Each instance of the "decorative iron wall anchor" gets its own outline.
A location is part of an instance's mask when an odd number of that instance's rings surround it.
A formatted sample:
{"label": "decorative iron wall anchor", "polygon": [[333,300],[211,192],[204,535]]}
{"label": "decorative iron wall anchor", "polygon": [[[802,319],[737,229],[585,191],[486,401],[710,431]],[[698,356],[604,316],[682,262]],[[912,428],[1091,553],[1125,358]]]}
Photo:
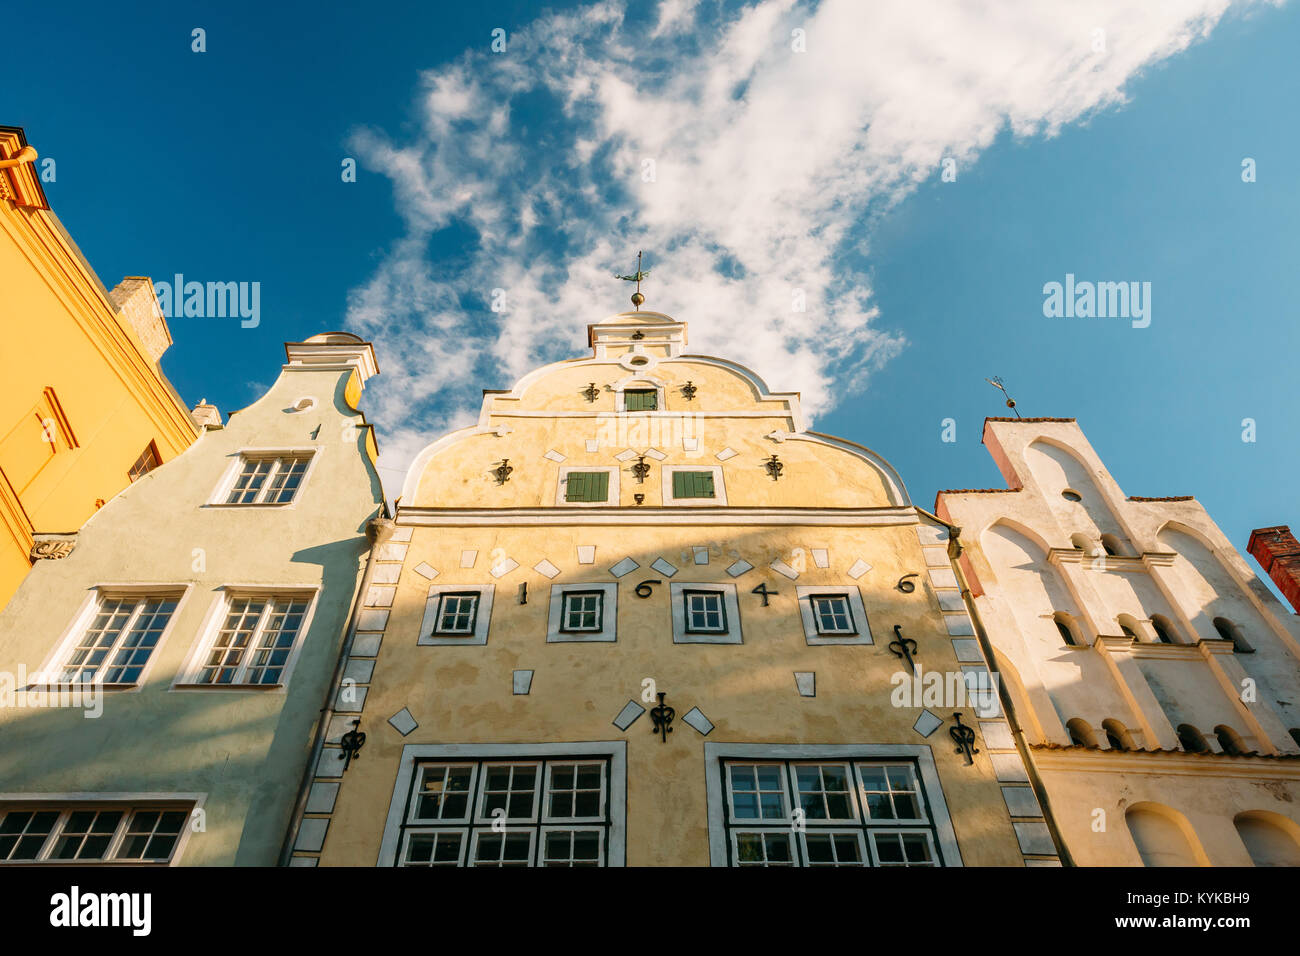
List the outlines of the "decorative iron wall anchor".
{"label": "decorative iron wall anchor", "polygon": [[662,741],[666,743],[666,734],[672,732],[673,728],[671,727],[675,714],[675,710],[664,703],[665,692],[658,692],[657,697],[660,703],[650,711],[653,723],[651,732],[661,734]]}
{"label": "decorative iron wall anchor", "polygon": [[774,479],[778,481],[785,466],[780,462],[777,455],[773,454],[770,459],[765,461],[765,468],[768,474]]}
{"label": "decorative iron wall anchor", "polygon": [[594,382],[591,382],[587,388],[582,393],[586,398],[589,403],[594,403],[599,396],[599,391],[596,387]]}
{"label": "decorative iron wall anchor", "polygon": [[769,597],[779,594],[779,592],[767,588],[766,581],[752,589],[751,593],[762,596],[763,600],[763,607],[769,607]]}
{"label": "decorative iron wall anchor", "polygon": [[494,471],[499,484],[503,484],[509,479],[509,475],[514,471],[513,467],[508,465],[508,459],[503,459],[500,465]]}
{"label": "decorative iron wall anchor", "polygon": [[645,463],[645,455],[640,455],[637,462],[631,469],[633,474],[639,483],[643,483],[650,471],[650,466]]}
{"label": "decorative iron wall anchor", "polygon": [[888,649],[898,657],[906,659],[911,672],[915,674],[916,666],[913,656],[918,654],[918,647],[915,640],[903,637],[900,625],[894,625],[893,629],[895,634],[896,640],[889,643]]}
{"label": "decorative iron wall anchor", "polygon": [[915,591],[915,583],[908,580],[910,578],[919,576],[916,572],[903,575],[894,587],[902,593],[911,593]]}
{"label": "decorative iron wall anchor", "polygon": [[652,587],[662,584],[662,580],[652,579],[647,579],[639,583],[634,590],[635,595],[640,598],[648,598],[652,596]]}
{"label": "decorative iron wall anchor", "polygon": [[972,727],[962,724],[960,711],[953,714],[956,723],[955,727],[950,728],[950,736],[957,743],[954,753],[964,753],[967,765],[973,765],[973,755],[980,752],[978,748],[974,748],[975,733]]}
{"label": "decorative iron wall anchor", "polygon": [[644,503],[645,498],[645,494],[641,493],[635,493],[634,498],[635,504],[639,506]]}
{"label": "decorative iron wall anchor", "polygon": [[366,734],[359,731],[360,718],[351,721],[354,729],[343,734],[341,738],[342,751],[339,758],[345,761],[343,772],[347,770],[353,758],[359,759],[359,754],[366,741]]}
{"label": "decorative iron wall anchor", "polygon": [[697,387],[689,380],[681,388],[682,396],[688,401],[692,401],[697,392]]}
{"label": "decorative iron wall anchor", "polygon": [[528,585],[527,581],[521,582],[519,593],[519,604],[524,605],[528,604]]}

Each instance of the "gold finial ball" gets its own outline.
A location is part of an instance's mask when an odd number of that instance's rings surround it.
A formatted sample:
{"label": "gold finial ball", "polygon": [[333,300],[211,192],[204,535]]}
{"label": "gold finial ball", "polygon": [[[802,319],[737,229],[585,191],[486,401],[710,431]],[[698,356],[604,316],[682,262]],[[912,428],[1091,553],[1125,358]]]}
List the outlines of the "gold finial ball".
{"label": "gold finial ball", "polygon": [[636,292],[631,296],[631,300],[634,306],[639,307],[645,302],[645,297],[640,292]]}

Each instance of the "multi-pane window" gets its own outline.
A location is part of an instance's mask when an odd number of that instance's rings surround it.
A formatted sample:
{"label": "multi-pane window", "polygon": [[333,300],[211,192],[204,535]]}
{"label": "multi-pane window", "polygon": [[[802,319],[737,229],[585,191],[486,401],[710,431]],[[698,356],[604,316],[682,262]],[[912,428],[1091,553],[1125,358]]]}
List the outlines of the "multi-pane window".
{"label": "multi-pane window", "polygon": [[603,628],[603,605],[604,593],[600,591],[565,591],[562,596],[563,603],[561,625],[561,632],[600,632]]}
{"label": "multi-pane window", "polygon": [[417,767],[407,809],[398,861],[403,866],[603,866],[607,860],[609,831],[609,761],[605,758],[560,758],[540,760],[489,760],[421,763]]}
{"label": "multi-pane window", "polygon": [[91,621],[60,668],[57,679],[58,683],[72,684],[81,683],[135,684],[177,607],[178,597],[165,595],[134,595],[117,597],[105,596],[100,598]]}
{"label": "multi-pane window", "polygon": [[471,635],[475,633],[478,603],[480,596],[478,592],[466,592],[462,593],[444,593],[440,595],[438,610],[436,615],[434,633],[445,635]]}
{"label": "multi-pane window", "polygon": [[226,504],[284,504],[293,500],[309,465],[312,456],[246,456],[241,457],[240,470],[226,498]]}
{"label": "multi-pane window", "polygon": [[129,480],[133,482],[158,466],[161,462],[155,443],[151,440],[129,471]]}
{"label": "multi-pane window", "polygon": [[715,498],[714,479],[713,471],[674,471],[672,474],[673,498]]}
{"label": "multi-pane window", "polygon": [[193,683],[213,685],[275,685],[279,683],[300,634],[310,600],[306,595],[231,596],[219,631],[205,653],[193,679]]}
{"label": "multi-pane window", "polygon": [[657,392],[653,389],[628,389],[623,392],[624,398],[624,410],[629,411],[644,411],[657,410]]}
{"label": "multi-pane window", "polygon": [[171,859],[189,817],[189,809],[177,807],[138,807],[105,805],[97,806],[50,808],[0,808],[0,862],[19,863],[73,861],[80,863],[121,862],[164,863]]}
{"label": "multi-pane window", "polygon": [[591,472],[569,471],[565,477],[565,500],[571,502],[603,502],[608,500],[609,473],[605,471]]}
{"label": "multi-pane window", "polygon": [[727,629],[726,616],[723,593],[719,591],[697,591],[683,591],[685,621],[687,633],[725,633]]}
{"label": "multi-pane window", "polygon": [[796,865],[800,866],[941,865],[933,824],[922,793],[915,765],[909,762],[845,761],[727,761],[723,762],[729,861],[736,866]]}
{"label": "multi-pane window", "polygon": [[818,634],[857,634],[848,596],[840,594],[832,595],[812,595],[810,599]]}

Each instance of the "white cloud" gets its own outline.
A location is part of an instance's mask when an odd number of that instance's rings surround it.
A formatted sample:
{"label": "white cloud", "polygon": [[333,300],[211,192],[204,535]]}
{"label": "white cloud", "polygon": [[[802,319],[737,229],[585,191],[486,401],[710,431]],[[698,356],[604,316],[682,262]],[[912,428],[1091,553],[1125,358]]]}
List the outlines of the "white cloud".
{"label": "white cloud", "polygon": [[[1206,37],[1231,5],[1229,0],[1102,0],[1087,4],[953,0],[829,0],[816,4],[762,0],[724,17],[689,0],[663,0],[652,23],[627,24],[621,4],[609,2],[541,18],[511,35],[505,54],[475,51],[422,77],[422,134],[400,144],[374,130],[359,130],[352,144],[366,167],[390,177],[407,231],[349,303],[349,325],[375,338],[384,374],[368,388],[367,405],[383,436],[385,479],[391,488],[416,451],[448,428],[474,419],[482,387],[505,387],[540,363],[581,353],[585,325],[626,307],[626,292],[609,273],[630,270],[636,249],[646,250],[652,276],[645,289],[649,306],[689,322],[692,350],[722,354],[752,366],[777,389],[800,389],[810,414],[865,386],[869,373],[904,348],[903,316],[878,316],[867,277],[851,267],[869,240],[870,217],[906,196],[948,156],[968,165],[1007,127],[1019,136],[1054,135],[1062,126],[1124,101],[1126,85],[1137,73]],[[467,238],[457,256],[430,261],[429,239],[448,226]],[[489,311],[492,289],[506,290],[506,312]],[[807,312],[791,309],[796,288],[807,297]],[[795,29],[804,31],[806,53],[791,47]],[[654,182],[642,181],[647,160],[653,161]]]}

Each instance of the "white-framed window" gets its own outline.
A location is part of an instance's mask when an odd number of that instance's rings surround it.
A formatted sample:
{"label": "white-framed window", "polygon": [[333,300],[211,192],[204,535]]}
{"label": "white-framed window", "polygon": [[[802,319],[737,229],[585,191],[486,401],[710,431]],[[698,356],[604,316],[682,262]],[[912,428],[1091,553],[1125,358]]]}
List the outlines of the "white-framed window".
{"label": "white-framed window", "polygon": [[279,590],[230,588],[218,597],[199,644],[175,686],[194,688],[271,688],[285,685],[309,627],[317,591],[308,588]]}
{"label": "white-framed window", "polygon": [[674,643],[742,643],[738,600],[734,583],[702,583],[674,582],[669,585],[672,605]]}
{"label": "white-framed window", "polygon": [[[572,754],[565,754],[565,745],[484,745],[471,755],[458,753],[476,748],[418,745],[406,747],[380,861],[405,866],[618,866],[623,860],[624,744],[612,744],[576,744]],[[419,753],[457,751],[453,759]]]}
{"label": "white-framed window", "polygon": [[427,593],[426,604],[417,643],[421,645],[486,645],[492,609],[494,585],[430,585]]}
{"label": "white-framed window", "polygon": [[551,585],[547,635],[547,642],[580,642],[584,641],[611,642],[616,640],[617,604],[617,584]]}
{"label": "white-framed window", "polygon": [[656,412],[665,410],[665,389],[663,384],[652,380],[634,377],[615,384],[614,388],[615,398],[615,407],[617,412]]}
{"label": "white-framed window", "polygon": [[95,801],[82,804],[24,803],[0,804],[0,864],[62,863],[93,864],[167,864],[178,858],[189,824],[194,804],[170,801],[128,803]]}
{"label": "white-framed window", "polygon": [[670,465],[661,467],[661,491],[662,501],[665,506],[696,506],[727,505],[723,467],[719,465],[701,465]]}
{"label": "white-framed window", "polygon": [[961,859],[929,747],[904,745],[782,745],[705,743],[709,797],[710,851],[715,866],[961,866]]}
{"label": "white-framed window", "polygon": [[857,586],[796,586],[796,592],[806,641],[809,645],[828,644],[872,644],[873,642],[861,594]]}
{"label": "white-framed window", "polygon": [[433,632],[440,635],[468,635],[474,633],[480,596],[476,590],[472,592],[451,592],[440,594]]}
{"label": "white-framed window", "polygon": [[186,588],[171,586],[129,586],[121,589],[106,585],[97,588],[74,620],[68,632],[34,682],[55,685],[101,684],[106,686],[127,687],[139,686],[165,637],[172,627]]}
{"label": "white-framed window", "polygon": [[236,462],[228,469],[210,503],[231,506],[280,506],[292,503],[303,485],[315,456],[314,450],[288,451],[245,450],[240,453]]}
{"label": "white-framed window", "polygon": [[577,465],[559,467],[555,505],[566,507],[595,507],[618,506],[620,502],[620,468],[616,466],[594,466]]}

